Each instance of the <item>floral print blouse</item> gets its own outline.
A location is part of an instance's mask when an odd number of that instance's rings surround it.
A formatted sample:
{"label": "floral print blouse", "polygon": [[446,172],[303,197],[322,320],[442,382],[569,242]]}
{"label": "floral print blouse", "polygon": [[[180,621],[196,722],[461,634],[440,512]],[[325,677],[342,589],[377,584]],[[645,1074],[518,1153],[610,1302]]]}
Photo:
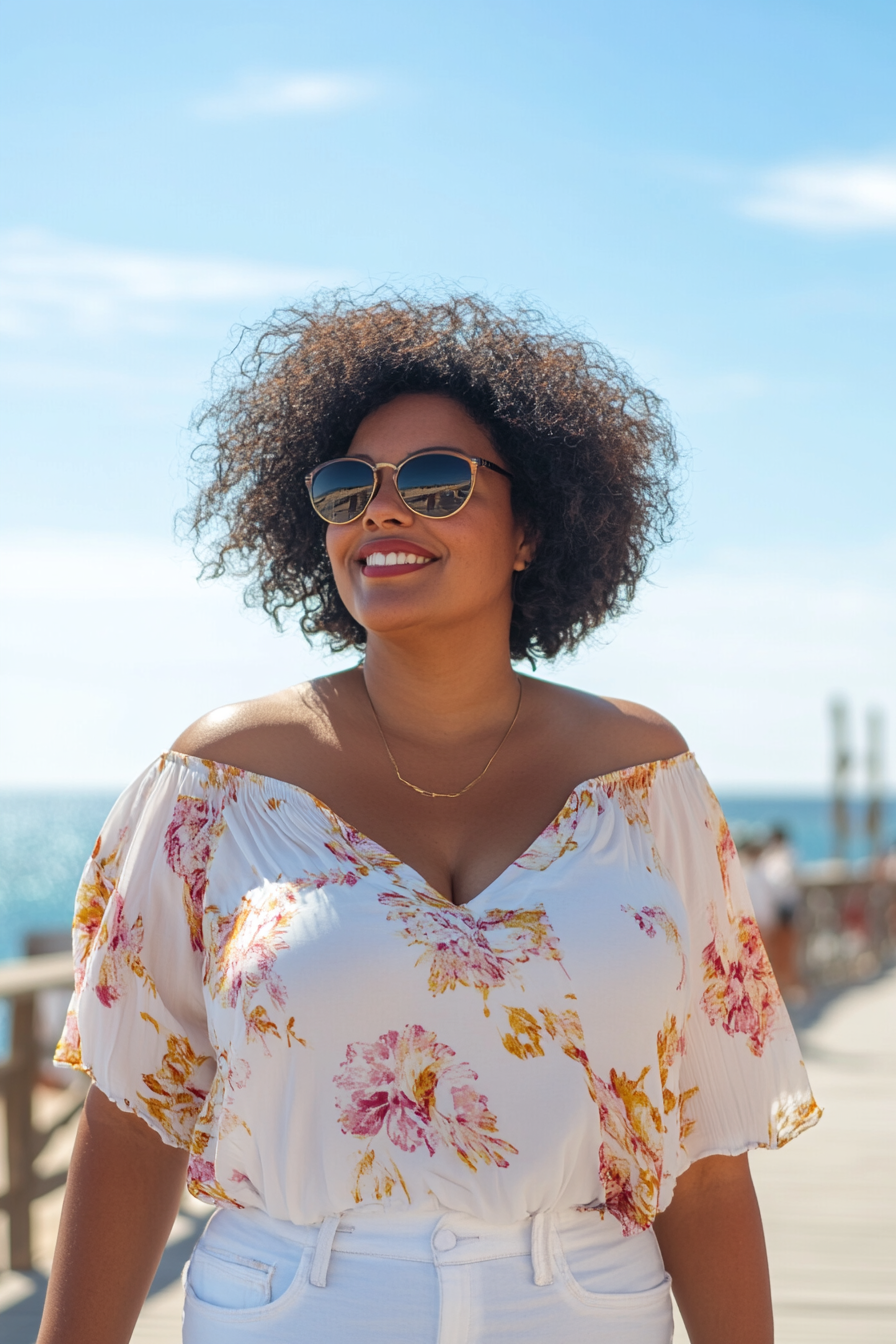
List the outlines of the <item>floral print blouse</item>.
{"label": "floral print blouse", "polygon": [[456,907],[409,867],[297,786],[170,751],[121,796],[97,841],[78,891],[74,925],[76,988],[56,1060],[85,1070],[117,1105],[142,1117],[166,1142],[190,1150],[189,1189],[210,1202],[263,1209],[274,1218],[309,1224],[369,1201],[462,1211],[494,1223],[514,1222],[542,1210],[577,1208],[615,1217],[627,1235],[644,1230],[671,1199],[676,1179],[698,1157],[780,1146],[819,1118],[799,1049],[761,943],[729,831],[715,797],[690,753],[594,778],[579,786],[533,845],[470,903]]}

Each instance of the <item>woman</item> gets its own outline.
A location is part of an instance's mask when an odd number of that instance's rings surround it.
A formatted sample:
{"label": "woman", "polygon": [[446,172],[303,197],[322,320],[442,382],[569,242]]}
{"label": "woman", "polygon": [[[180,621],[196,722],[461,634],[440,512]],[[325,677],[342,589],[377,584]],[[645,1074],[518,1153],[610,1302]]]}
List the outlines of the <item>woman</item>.
{"label": "woman", "polygon": [[762,1232],[745,1153],[753,1146],[778,1146],[818,1118],[795,1040],[760,944],[727,826],[680,733],[652,710],[518,676],[512,663],[569,650],[629,601],[668,519],[672,436],[657,401],[596,347],[467,297],[434,304],[398,297],[363,306],[328,298],[272,322],[203,419],[212,465],[194,520],[210,541],[212,570],[242,572],[269,613],[299,606],[303,629],[364,653],[357,668],[206,715],[122,796],[100,838],[80,888],[75,918],[76,996],[58,1057],[94,1077],[74,1156],[40,1344],[115,1344],[128,1338],[177,1209],[183,1184],[217,1207],[186,1274],[185,1341],[598,1341],[656,1344],[671,1338],[670,1277],[693,1344],[769,1344],[773,1331]]}

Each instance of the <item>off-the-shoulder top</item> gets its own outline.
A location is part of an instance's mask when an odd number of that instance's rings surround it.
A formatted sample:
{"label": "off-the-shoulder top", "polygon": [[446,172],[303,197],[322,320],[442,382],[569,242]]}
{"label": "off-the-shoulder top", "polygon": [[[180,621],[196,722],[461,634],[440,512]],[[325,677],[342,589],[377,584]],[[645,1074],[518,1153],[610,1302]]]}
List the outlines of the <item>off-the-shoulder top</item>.
{"label": "off-the-shoulder top", "polygon": [[499,1224],[551,1209],[588,1209],[618,1219],[627,1235],[643,1231],[670,1201],[677,1176],[699,1157],[781,1145],[819,1119],[798,1045],[755,925],[731,836],[719,805],[690,753],[583,782],[530,848],[467,905],[455,906],[408,866],[300,787],[170,751],[127,789],[113,809],[83,874],[74,917],[76,988],[56,1060],[84,1069],[115,1104],[142,1117],[168,1143],[190,1150],[189,1189],[210,1202],[263,1209],[274,1218],[310,1224],[364,1202],[457,1210]]}

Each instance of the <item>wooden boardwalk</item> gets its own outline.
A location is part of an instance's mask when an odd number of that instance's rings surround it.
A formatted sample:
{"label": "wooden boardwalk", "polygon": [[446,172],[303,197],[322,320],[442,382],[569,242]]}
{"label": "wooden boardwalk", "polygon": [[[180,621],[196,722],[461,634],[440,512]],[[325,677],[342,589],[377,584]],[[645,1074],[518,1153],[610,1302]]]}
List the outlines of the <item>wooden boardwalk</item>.
{"label": "wooden boardwalk", "polygon": [[[807,1065],[825,1115],[819,1125],[778,1153],[755,1152],[751,1160],[766,1225],[776,1313],[776,1344],[892,1344],[896,1339],[896,1079],[896,974],[895,970],[869,984],[844,991],[825,1004],[795,1014]],[[56,1190],[35,1205],[36,1273],[27,1276],[0,1271],[0,1336],[5,1344],[34,1344],[63,1192]],[[187,1196],[133,1338],[134,1344],[178,1344],[182,1295],[180,1271],[209,1211]],[[676,1322],[676,1344],[687,1341],[681,1322]],[[58,1145],[72,1142],[70,1134],[59,1134]],[[59,1159],[59,1148],[48,1159]]]}

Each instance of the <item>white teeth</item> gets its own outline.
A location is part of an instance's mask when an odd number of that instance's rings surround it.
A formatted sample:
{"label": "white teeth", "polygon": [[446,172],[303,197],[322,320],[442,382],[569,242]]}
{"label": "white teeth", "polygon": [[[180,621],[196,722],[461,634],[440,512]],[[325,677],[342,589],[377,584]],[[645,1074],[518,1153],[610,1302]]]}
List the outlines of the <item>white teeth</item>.
{"label": "white teeth", "polygon": [[388,566],[413,564],[422,565],[427,563],[431,558],[413,553],[393,552],[384,553],[380,552],[372,552],[366,556],[365,563],[367,567],[380,566]]}

